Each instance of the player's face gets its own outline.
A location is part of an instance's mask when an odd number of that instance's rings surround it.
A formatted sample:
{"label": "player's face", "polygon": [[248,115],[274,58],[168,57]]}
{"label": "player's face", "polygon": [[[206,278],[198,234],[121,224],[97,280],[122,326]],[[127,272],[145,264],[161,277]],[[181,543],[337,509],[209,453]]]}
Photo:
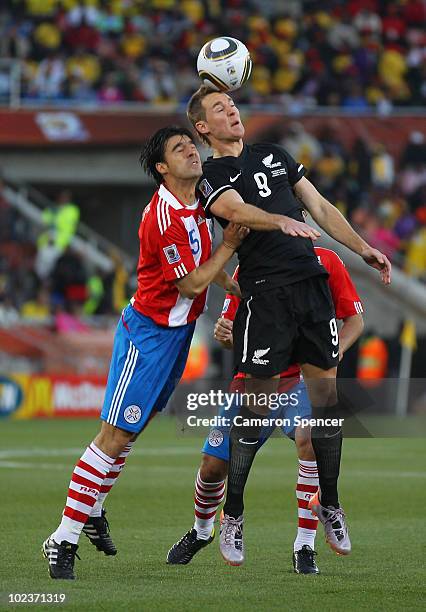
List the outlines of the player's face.
{"label": "player's face", "polygon": [[163,163],[159,164],[161,172],[168,173],[177,179],[181,179],[186,180],[199,178],[202,174],[202,169],[200,156],[196,147],[193,141],[185,135],[177,135],[171,137],[166,144]]}
{"label": "player's face", "polygon": [[196,127],[199,131],[209,137],[210,136],[220,141],[238,141],[244,137],[244,127],[240,119],[239,111],[234,102],[227,94],[218,92],[207,95],[202,101],[206,117],[205,121],[197,122]]}

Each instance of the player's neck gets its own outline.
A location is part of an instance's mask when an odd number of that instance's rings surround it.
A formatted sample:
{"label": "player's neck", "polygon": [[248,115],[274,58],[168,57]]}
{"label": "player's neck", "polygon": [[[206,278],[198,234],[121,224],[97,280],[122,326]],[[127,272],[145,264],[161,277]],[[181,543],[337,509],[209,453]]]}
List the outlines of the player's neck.
{"label": "player's neck", "polygon": [[195,191],[196,180],[183,180],[175,179],[170,177],[166,182],[165,180],[165,186],[180,202],[186,206],[190,206],[194,204],[196,200]]}
{"label": "player's neck", "polygon": [[238,157],[241,153],[243,149],[244,144],[242,139],[236,141],[216,141],[212,143],[213,153],[213,158],[229,156]]}

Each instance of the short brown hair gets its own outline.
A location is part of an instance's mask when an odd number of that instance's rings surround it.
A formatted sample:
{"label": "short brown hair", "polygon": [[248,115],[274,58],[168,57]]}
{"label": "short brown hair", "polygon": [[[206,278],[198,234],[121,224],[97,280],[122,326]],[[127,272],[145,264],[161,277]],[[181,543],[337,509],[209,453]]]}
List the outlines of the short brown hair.
{"label": "short brown hair", "polygon": [[199,133],[195,126],[198,121],[206,119],[204,107],[201,105],[204,98],[213,93],[218,93],[215,89],[206,85],[202,85],[191,97],[187,106],[187,115],[188,119],[196,131],[202,142],[209,145],[210,143],[209,139],[205,136]]}

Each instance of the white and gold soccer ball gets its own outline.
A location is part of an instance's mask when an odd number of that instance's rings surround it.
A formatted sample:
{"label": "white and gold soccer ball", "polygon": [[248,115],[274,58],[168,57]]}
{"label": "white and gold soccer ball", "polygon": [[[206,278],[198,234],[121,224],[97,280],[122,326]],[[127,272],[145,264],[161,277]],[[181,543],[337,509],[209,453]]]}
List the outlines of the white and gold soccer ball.
{"label": "white and gold soccer ball", "polygon": [[207,42],[202,48],[199,53],[197,61],[197,71],[203,83],[219,91],[230,91],[238,89],[249,79],[252,68],[252,63],[248,49],[242,42],[234,38],[228,37],[220,37]]}

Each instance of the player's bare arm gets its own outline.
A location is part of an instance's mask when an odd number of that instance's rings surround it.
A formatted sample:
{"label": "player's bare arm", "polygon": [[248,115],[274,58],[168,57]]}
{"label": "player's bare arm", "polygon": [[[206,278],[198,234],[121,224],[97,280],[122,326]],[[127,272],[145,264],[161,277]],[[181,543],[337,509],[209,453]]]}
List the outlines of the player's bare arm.
{"label": "player's bare arm", "polygon": [[322,196],[308,179],[302,177],[296,184],[294,188],[297,196],[301,199],[303,203],[313,218],[319,225],[323,229],[333,238],[346,246],[354,252],[362,257],[367,264],[380,271],[381,277],[384,284],[389,284],[391,280],[391,264],[386,256],[376,249],[373,248],[364,240],[358,235],[338,209]]}
{"label": "player's bare arm", "polygon": [[235,251],[240,245],[242,241],[248,233],[247,228],[243,228],[235,224],[231,224],[224,231],[222,243],[217,248],[208,261],[196,268],[190,273],[181,279],[175,282],[180,294],[185,298],[192,299],[201,294],[222,270],[224,266],[233,255]]}
{"label": "player's bare arm", "polygon": [[246,226],[254,230],[267,231],[280,230],[285,234],[293,236],[298,236],[315,240],[320,236],[319,232],[307,224],[283,215],[273,214],[268,213],[251,204],[245,203],[237,191],[232,189],[219,196],[211,206],[211,212],[215,215],[223,218],[231,222]]}
{"label": "player's bare arm", "polygon": [[356,314],[343,319],[343,325],[339,332],[339,361],[341,361],[345,353],[355,342],[362,334],[364,327],[363,314]]}
{"label": "player's bare arm", "polygon": [[235,296],[242,298],[240,288],[238,282],[231,277],[225,270],[221,270],[215,277],[213,280],[214,283],[224,289],[228,293]]}

